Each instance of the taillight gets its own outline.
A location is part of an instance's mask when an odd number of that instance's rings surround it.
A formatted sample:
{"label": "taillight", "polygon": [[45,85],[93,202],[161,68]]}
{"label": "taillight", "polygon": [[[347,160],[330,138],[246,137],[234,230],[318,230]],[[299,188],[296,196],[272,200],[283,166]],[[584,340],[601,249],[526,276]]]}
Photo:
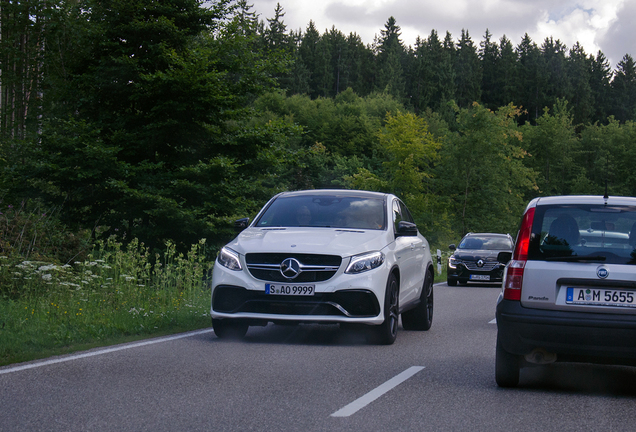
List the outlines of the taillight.
{"label": "taillight", "polygon": [[511,300],[521,300],[521,290],[524,270],[526,262],[525,260],[513,260],[508,263],[504,289],[504,299]]}
{"label": "taillight", "polygon": [[514,251],[513,258],[508,264],[504,288],[504,299],[511,300],[515,300],[519,301],[521,298],[521,291],[524,271],[527,260],[533,221],[534,219],[535,208],[531,207],[525,214],[522,221]]}

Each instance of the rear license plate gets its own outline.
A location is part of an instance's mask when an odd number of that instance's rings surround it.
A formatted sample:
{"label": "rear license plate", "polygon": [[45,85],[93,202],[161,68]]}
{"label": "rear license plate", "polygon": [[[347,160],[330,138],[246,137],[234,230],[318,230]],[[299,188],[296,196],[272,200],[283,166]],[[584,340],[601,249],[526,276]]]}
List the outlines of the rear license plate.
{"label": "rear license plate", "polygon": [[473,274],[469,276],[469,279],[472,280],[489,281],[490,279],[490,275],[477,275]]}
{"label": "rear license plate", "polygon": [[299,285],[277,284],[265,284],[265,293],[271,295],[285,295],[306,296],[310,296],[314,295],[315,285]]}
{"label": "rear license plate", "polygon": [[567,287],[566,304],[610,306],[631,307],[636,307],[636,294],[632,291],[609,289],[599,289],[575,287]]}

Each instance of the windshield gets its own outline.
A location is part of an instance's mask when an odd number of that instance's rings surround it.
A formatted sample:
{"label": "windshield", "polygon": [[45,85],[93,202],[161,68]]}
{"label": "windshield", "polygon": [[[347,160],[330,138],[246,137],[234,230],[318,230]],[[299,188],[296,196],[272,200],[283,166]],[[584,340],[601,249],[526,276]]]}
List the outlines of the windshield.
{"label": "windshield", "polygon": [[472,250],[512,250],[512,242],[507,237],[481,236],[471,236],[463,239],[459,245],[459,249]]}
{"label": "windshield", "polygon": [[593,261],[623,264],[636,264],[636,207],[620,206],[574,205],[565,206],[539,206],[536,211],[533,226],[529,255],[529,259],[557,261]]}
{"label": "windshield", "polygon": [[383,230],[386,226],[386,222],[384,206],[384,200],[379,198],[357,197],[347,197],[332,195],[304,195],[300,196],[285,196],[277,198],[266,210],[256,222],[255,227],[320,227],[366,229],[374,229]]}

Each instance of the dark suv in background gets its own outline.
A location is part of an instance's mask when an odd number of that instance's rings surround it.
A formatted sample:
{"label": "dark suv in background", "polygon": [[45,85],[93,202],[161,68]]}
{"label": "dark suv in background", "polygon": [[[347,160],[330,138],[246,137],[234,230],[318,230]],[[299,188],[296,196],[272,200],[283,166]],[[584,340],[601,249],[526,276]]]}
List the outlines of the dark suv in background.
{"label": "dark suv in background", "polygon": [[468,233],[462,239],[457,248],[453,243],[448,248],[454,252],[449,258],[447,268],[447,284],[454,287],[458,282],[464,284],[468,282],[480,282],[501,283],[505,265],[512,255],[513,247],[513,238],[508,234],[484,233]]}

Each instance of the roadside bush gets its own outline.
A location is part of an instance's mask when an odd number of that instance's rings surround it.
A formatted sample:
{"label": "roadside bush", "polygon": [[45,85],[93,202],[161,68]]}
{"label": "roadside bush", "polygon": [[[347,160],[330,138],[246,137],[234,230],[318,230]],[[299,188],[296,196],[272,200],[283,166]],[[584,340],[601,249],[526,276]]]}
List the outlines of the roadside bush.
{"label": "roadside bush", "polygon": [[12,258],[20,258],[24,260],[37,260],[52,261],[58,263],[68,263],[78,259],[85,259],[86,255],[92,248],[89,231],[71,232],[61,223],[58,217],[58,209],[54,207],[47,208],[35,201],[23,201],[18,205],[6,204],[0,201],[0,255]]}

